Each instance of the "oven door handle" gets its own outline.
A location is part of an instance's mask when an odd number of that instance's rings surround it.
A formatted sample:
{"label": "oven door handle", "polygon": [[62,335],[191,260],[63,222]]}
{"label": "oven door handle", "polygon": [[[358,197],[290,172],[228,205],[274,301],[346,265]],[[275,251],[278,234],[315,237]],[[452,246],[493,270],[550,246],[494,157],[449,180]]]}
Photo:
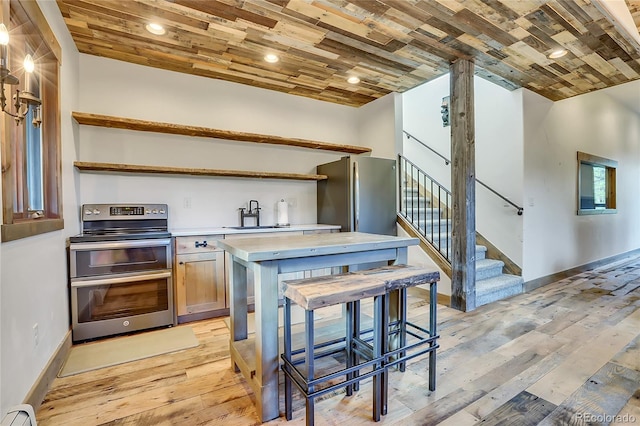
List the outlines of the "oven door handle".
{"label": "oven door handle", "polygon": [[151,272],[150,273],[126,275],[110,278],[103,278],[83,280],[72,280],[71,287],[77,288],[94,286],[105,285],[125,284],[128,283],[158,279],[163,279],[171,277],[172,274],[170,270],[169,271]]}
{"label": "oven door handle", "polygon": [[152,247],[159,246],[171,246],[171,239],[145,239],[143,240],[135,240],[115,241],[92,243],[94,242],[86,243],[74,243],[70,244],[70,250],[73,251],[86,250],[84,251],[93,250],[103,250],[141,247],[148,246]]}

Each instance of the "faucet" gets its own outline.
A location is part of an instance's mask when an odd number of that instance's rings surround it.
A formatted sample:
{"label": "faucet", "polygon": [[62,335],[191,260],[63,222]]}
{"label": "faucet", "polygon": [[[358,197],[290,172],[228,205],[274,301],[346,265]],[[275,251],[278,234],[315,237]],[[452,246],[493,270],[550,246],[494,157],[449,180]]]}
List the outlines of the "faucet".
{"label": "faucet", "polygon": [[[256,226],[260,226],[260,209],[259,204],[257,200],[250,200],[248,206],[248,210],[249,211],[245,212],[246,208],[243,207],[239,208],[240,212],[240,217],[241,227],[245,226],[244,222],[245,218],[250,217],[256,217]],[[255,207],[253,206],[255,202]]]}

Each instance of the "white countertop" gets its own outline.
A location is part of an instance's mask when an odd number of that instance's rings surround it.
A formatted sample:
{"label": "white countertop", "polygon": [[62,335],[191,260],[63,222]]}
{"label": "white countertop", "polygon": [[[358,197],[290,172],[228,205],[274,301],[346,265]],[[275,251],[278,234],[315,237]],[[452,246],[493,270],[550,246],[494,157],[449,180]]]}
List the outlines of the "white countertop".
{"label": "white countertop", "polygon": [[257,233],[283,232],[304,231],[327,230],[340,230],[340,225],[314,224],[300,224],[298,225],[291,225],[287,227],[274,227],[266,228],[262,227],[258,228],[249,226],[242,229],[236,229],[239,227],[210,227],[188,228],[178,228],[169,230],[174,237],[186,236],[209,235],[219,235],[223,234],[228,235],[236,234]]}

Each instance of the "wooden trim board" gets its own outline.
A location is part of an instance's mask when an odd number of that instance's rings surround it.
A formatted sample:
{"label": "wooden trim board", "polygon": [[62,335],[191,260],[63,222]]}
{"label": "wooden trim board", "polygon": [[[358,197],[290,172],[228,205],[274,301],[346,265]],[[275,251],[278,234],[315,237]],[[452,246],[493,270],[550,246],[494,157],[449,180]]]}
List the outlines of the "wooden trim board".
{"label": "wooden trim board", "polygon": [[640,255],[640,248],[623,253],[602,259],[601,259],[585,264],[572,268],[528,281],[525,282],[523,291],[528,292],[538,288],[580,273],[617,261],[621,261],[627,258],[630,260]]}
{"label": "wooden trim board", "polygon": [[80,124],[102,127],[182,135],[198,137],[204,137],[234,141],[281,145],[296,147],[356,154],[370,153],[372,149],[367,147],[330,143],[297,138],[289,138],[285,137],[216,129],[204,127],[143,120],[86,113],[78,112],[72,112],[72,117]]}
{"label": "wooden trim board", "polygon": [[75,161],[74,165],[78,170],[85,171],[107,172],[130,173],[161,174],[207,176],[230,177],[253,178],[263,178],[293,180],[310,180],[317,181],[327,179],[327,175],[286,173],[276,172],[261,172],[234,170],[211,169],[158,166],[140,165]]}
{"label": "wooden trim board", "polygon": [[478,232],[476,230],[476,244],[484,246],[487,248],[487,257],[492,259],[496,259],[504,262],[504,273],[507,273],[515,275],[522,276],[522,270],[520,266],[519,266],[488,240]]}
{"label": "wooden trim board", "polygon": [[[430,290],[420,287],[413,287],[407,290],[411,294],[424,299],[424,300],[429,301],[430,299]],[[440,293],[437,293],[437,304],[446,306],[450,306],[451,301],[451,297],[452,296]]]}
{"label": "wooden trim board", "polygon": [[32,406],[35,412],[37,412],[49,389],[53,381],[62,367],[68,356],[72,345],[72,337],[71,330],[68,330],[60,344],[49,360],[47,364],[37,379],[32,386],[23,402]]}

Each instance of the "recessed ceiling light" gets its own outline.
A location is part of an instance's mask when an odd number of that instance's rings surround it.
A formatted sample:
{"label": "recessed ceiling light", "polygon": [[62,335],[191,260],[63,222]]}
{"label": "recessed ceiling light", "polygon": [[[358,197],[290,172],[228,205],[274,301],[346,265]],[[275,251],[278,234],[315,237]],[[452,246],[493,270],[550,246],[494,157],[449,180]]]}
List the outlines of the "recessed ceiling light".
{"label": "recessed ceiling light", "polygon": [[548,55],[548,58],[554,59],[559,58],[565,56],[568,52],[568,51],[564,49],[561,49],[554,51]]}
{"label": "recessed ceiling light", "polygon": [[147,31],[155,35],[163,35],[166,33],[166,29],[161,25],[156,23],[148,23],[145,27]]}
{"label": "recessed ceiling light", "polygon": [[351,84],[358,84],[360,82],[360,78],[356,76],[350,76],[349,78],[348,76],[347,82]]}
{"label": "recessed ceiling light", "polygon": [[277,55],[273,54],[267,54],[266,56],[265,54],[264,60],[269,63],[275,63],[279,61],[279,57]]}

